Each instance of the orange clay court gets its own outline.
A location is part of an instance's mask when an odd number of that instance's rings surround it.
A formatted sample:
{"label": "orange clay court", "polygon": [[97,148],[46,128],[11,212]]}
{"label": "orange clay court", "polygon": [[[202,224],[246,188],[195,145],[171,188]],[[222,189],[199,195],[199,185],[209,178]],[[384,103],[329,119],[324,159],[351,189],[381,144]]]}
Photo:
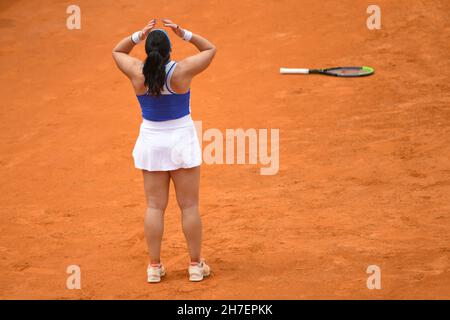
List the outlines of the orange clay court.
{"label": "orange clay court", "polygon": [[[0,299],[54,299],[419,299],[450,298],[450,42],[449,1],[376,0],[382,11],[382,30],[371,30],[366,27],[368,0],[323,1],[301,0],[265,1],[143,1],[75,1],[81,9],[81,30],[66,29],[68,1],[1,1],[0,6],[0,126]],[[216,128],[223,132],[228,128],[278,128],[280,132],[280,167],[277,175],[259,175],[260,165],[202,165],[200,194],[204,231],[203,253],[214,271],[211,278],[193,285],[186,279],[188,256],[172,186],[166,218],[162,254],[169,275],[157,286],[145,282],[145,270],[148,259],[143,229],[145,203],[141,172],[134,168],[131,154],[142,116],[131,86],[115,67],[110,51],[120,39],[143,27],[150,18],[169,18],[211,40],[219,49],[213,65],[192,84],[192,117],[203,122],[203,129]],[[370,65],[377,73],[369,78],[345,79],[314,75],[280,76],[279,67],[318,68],[346,65]],[[366,285],[368,265],[381,267],[382,290],[369,290]],[[68,265],[80,265],[82,290],[67,290]],[[195,52],[195,48],[170,34],[173,41],[175,60]],[[132,52],[142,59],[144,51],[141,45]]]}

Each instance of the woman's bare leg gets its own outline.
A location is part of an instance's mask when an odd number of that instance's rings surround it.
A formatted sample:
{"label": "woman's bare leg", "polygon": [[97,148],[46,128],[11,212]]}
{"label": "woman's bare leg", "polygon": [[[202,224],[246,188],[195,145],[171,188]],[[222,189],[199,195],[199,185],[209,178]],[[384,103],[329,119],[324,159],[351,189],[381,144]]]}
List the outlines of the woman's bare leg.
{"label": "woman's bare leg", "polygon": [[200,172],[200,166],[192,168],[175,170],[170,172],[171,177],[174,182],[176,193],[177,202],[182,212],[182,224],[183,230],[187,243],[191,262],[200,262],[201,256],[201,250],[202,228],[201,219],[199,213],[199,194]]}
{"label": "woman's bare leg", "polygon": [[167,206],[170,181],[170,176],[169,172],[161,171],[149,171],[143,170],[144,186],[147,203],[147,207],[145,216],[144,229],[150,256],[150,264],[160,264],[160,259],[161,245],[164,227],[164,213]]}

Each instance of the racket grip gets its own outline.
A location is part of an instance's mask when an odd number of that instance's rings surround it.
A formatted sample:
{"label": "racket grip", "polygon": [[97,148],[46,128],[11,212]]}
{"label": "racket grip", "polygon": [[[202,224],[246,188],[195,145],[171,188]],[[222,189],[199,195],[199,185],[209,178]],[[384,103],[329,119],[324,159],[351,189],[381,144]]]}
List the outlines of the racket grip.
{"label": "racket grip", "polygon": [[309,74],[309,69],[297,68],[280,68],[280,73],[283,74]]}

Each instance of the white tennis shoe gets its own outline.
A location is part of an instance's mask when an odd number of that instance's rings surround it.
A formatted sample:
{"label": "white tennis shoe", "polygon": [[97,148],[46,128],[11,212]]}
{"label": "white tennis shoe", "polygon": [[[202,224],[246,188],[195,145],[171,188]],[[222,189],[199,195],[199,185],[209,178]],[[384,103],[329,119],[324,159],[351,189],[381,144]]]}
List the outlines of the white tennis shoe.
{"label": "white tennis shoe", "polygon": [[161,277],[165,276],[165,269],[163,265],[161,263],[159,266],[155,266],[149,265],[147,269],[148,283],[157,283],[161,281]]}
{"label": "white tennis shoe", "polygon": [[197,265],[190,265],[188,270],[189,274],[189,280],[194,282],[198,282],[203,280],[205,276],[206,277],[209,276],[211,271],[210,267],[204,262],[203,258],[201,262],[196,264]]}

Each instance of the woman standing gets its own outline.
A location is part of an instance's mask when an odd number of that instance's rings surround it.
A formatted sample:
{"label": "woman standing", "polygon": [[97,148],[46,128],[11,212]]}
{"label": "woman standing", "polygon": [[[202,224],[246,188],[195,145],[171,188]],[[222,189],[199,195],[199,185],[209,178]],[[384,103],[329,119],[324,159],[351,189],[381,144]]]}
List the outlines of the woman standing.
{"label": "woman standing", "polygon": [[[206,69],[212,61],[216,52],[216,47],[203,37],[184,29],[166,18],[162,20],[164,26],[172,29],[175,34],[184,40],[193,44],[200,52],[177,62],[170,59],[172,49],[169,37],[165,30],[155,29],[156,19],[152,19],[142,31],[136,32],[120,41],[113,50],[113,57],[118,67],[130,80],[141,107],[143,120],[133,153],[135,167],[142,170],[147,204],[144,227],[150,256],[150,263],[147,269],[148,282],[159,282],[166,272],[160,260],[160,254],[164,223],[164,213],[167,206],[170,180],[174,182],[177,201],[182,213],[182,226],[187,243],[191,262],[188,269],[189,281],[200,281],[210,274],[210,269],[201,256],[201,247],[202,227],[199,212],[199,190],[201,151],[193,121],[190,115],[190,86],[194,77]],[[135,45],[144,40],[147,56],[144,62],[129,55]]]}

